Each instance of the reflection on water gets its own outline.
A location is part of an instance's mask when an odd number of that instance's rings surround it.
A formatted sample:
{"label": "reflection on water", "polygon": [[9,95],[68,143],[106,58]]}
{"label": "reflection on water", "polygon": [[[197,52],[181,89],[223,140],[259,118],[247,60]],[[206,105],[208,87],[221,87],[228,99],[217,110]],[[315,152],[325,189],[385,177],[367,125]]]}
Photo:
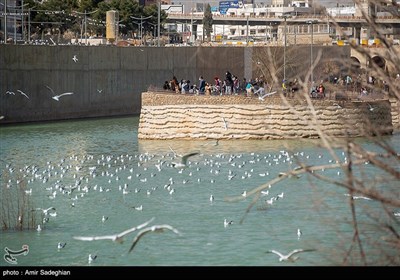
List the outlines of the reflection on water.
{"label": "reflection on water", "polygon": [[[303,175],[299,179],[291,178],[273,185],[249,212],[243,223],[239,223],[252,199],[248,197],[234,203],[227,203],[224,198],[235,196],[265,183],[297,165],[296,159],[285,153],[290,150],[305,164],[326,164],[332,161],[331,156],[319,146],[319,140],[304,139],[279,141],[247,140],[218,141],[137,141],[138,117],[117,118],[21,125],[0,127],[1,139],[1,184],[17,187],[17,179],[24,175],[23,180],[31,190],[35,207],[56,207],[57,216],[43,224],[43,231],[2,232],[1,247],[20,248],[25,244],[29,245],[29,255],[17,257],[19,265],[88,265],[88,254],[98,255],[92,265],[283,265],[275,254],[266,254],[267,250],[277,250],[286,253],[298,248],[317,250],[299,254],[299,260],[288,265],[325,265],[340,264],[353,236],[350,212],[344,190]],[[73,239],[73,236],[105,235],[119,232],[147,221],[155,216],[154,224],[169,224],[181,231],[182,237],[170,232],[145,234],[132,253],[127,253],[135,233],[127,236],[121,245],[109,240],[86,242]],[[180,172],[169,165],[176,160],[171,149],[180,154],[200,152],[189,159],[189,167]],[[385,179],[385,175],[369,164],[356,170],[365,181]],[[370,215],[359,215],[363,229],[372,240],[381,240],[379,230],[371,224]],[[360,213],[379,207],[374,201],[357,200]],[[334,169],[320,172],[329,178],[343,179],[343,170]],[[367,244],[364,249],[374,258],[379,258],[377,244]],[[383,192],[393,190],[398,182],[385,181],[379,185]],[[399,150],[400,134],[384,138]],[[57,242],[67,242],[66,247],[58,251]],[[372,144],[366,139],[356,139],[368,147]],[[224,228],[224,219],[233,221],[232,225]],[[336,154],[343,160],[345,156],[339,149]],[[296,233],[299,228],[303,233],[299,239]],[[357,264],[357,253],[350,259]],[[1,265],[8,265],[5,261],[1,259]],[[210,203],[210,195],[216,198]],[[109,217],[106,221],[102,221],[103,216]]]}

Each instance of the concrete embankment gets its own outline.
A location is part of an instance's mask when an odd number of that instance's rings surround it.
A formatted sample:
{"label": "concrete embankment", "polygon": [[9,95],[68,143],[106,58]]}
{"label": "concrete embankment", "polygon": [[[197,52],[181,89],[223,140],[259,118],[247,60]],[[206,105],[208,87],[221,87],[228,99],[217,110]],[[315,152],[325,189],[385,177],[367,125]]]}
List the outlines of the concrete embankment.
{"label": "concrete embankment", "polygon": [[[196,84],[200,75],[211,83],[216,75],[223,79],[227,69],[241,80],[245,77],[249,79],[259,75],[260,62],[269,54],[266,47],[195,47],[175,48],[159,47],[124,47],[48,46],[10,45],[1,44],[0,49],[0,117],[4,116],[0,123],[10,123],[121,115],[139,114],[141,107],[141,93],[148,90],[151,86],[161,88],[165,81],[171,79],[174,75],[179,79],[191,80],[192,84]],[[350,47],[315,46],[315,53],[322,52],[324,57],[319,63],[333,59],[350,57]],[[287,69],[287,75],[294,73],[303,75],[310,66],[292,62],[292,67]],[[295,46],[296,57],[302,57],[305,61],[309,61],[309,46]],[[73,92],[73,95],[61,97],[59,103],[50,97],[65,92]],[[282,59],[282,48],[277,47],[272,49],[275,57]],[[28,95],[29,99],[18,92],[19,89]],[[292,60],[288,52],[287,63]],[[53,88],[53,93],[46,86]],[[75,55],[77,60],[72,60]],[[9,94],[8,91],[16,94]]]}
{"label": "concrete embankment", "polygon": [[339,102],[332,100],[313,100],[314,113],[306,101],[296,99],[288,100],[289,104],[285,104],[279,96],[266,99],[262,101],[254,97],[234,96],[207,96],[185,95],[166,93],[144,92],[142,96],[142,106],[139,125],[139,139],[279,139],[302,138],[317,138],[319,130],[330,135],[342,137],[347,136],[355,137],[378,132],[386,134],[393,131],[391,111],[391,103],[387,100],[378,100],[365,102],[353,101]]}

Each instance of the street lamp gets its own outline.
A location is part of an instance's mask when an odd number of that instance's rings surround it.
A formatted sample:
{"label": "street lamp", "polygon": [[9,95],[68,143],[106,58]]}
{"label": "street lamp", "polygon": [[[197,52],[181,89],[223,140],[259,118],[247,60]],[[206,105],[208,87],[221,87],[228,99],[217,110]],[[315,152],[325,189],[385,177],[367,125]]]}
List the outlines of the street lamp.
{"label": "street lamp", "polygon": [[153,46],[154,44],[154,38],[156,38],[156,28],[157,24],[154,24],[149,22],[148,24],[152,26],[153,32],[153,36],[152,34],[153,38]]}
{"label": "street lamp", "polygon": [[[24,21],[23,23],[24,14],[23,10],[24,6],[30,5],[28,3],[24,4],[22,0],[22,5],[18,6],[9,6],[11,5],[6,6],[7,4],[7,2],[6,1],[4,6],[5,8],[5,14],[4,12],[5,17],[5,21],[6,21],[7,11],[6,7],[10,10],[11,9],[13,9],[13,12],[11,14],[14,18],[14,44],[18,43],[17,42],[17,16],[20,16],[21,18],[21,27],[22,25],[21,34],[21,38],[24,39],[23,36],[24,34],[23,29]],[[5,23],[5,30],[6,28],[6,22]],[[6,37],[6,32],[5,35]]]}
{"label": "street lamp", "polygon": [[308,23],[306,24],[310,24],[311,28],[311,36],[310,53],[310,69],[311,75],[310,73],[311,81],[311,88],[313,85],[313,24],[318,23],[318,20],[311,20],[306,22]]}
{"label": "street lamp", "polygon": [[159,0],[158,3],[158,19],[157,24],[158,26],[157,33],[158,31],[157,36],[157,46],[160,47],[160,27],[161,21],[160,23],[161,13],[161,0]]}
{"label": "street lamp", "polygon": [[284,19],[284,54],[283,71],[283,78],[286,82],[286,55],[287,37],[287,22],[286,24],[287,18],[291,18],[292,17],[287,15],[283,15],[279,17]]}
{"label": "street lamp", "polygon": [[[82,15],[84,15],[85,31],[85,45],[87,45],[87,15],[92,14],[97,12],[99,10],[97,10],[90,12],[86,12],[86,9],[85,12],[79,12],[75,11],[74,13]],[[82,42],[82,35],[81,37],[81,44]]]}
{"label": "street lamp", "polygon": [[4,43],[7,43],[7,0],[5,0],[5,4],[1,3],[4,7]]}
{"label": "street lamp", "polygon": [[135,18],[137,17],[129,16],[133,19],[140,20],[140,28],[139,32],[140,36],[140,43],[142,46],[142,38],[143,20],[145,20],[149,19],[153,16],[143,17],[142,14],[140,18]]}

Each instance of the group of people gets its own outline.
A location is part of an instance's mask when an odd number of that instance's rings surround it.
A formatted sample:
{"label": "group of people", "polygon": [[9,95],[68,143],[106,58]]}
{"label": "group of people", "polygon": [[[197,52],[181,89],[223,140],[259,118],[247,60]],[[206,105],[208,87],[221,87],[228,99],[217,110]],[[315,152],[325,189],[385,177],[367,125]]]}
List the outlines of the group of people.
{"label": "group of people", "polygon": [[264,94],[265,90],[264,81],[262,77],[253,79],[247,81],[245,77],[241,82],[238,77],[232,74],[228,71],[226,71],[224,80],[222,80],[217,76],[214,77],[213,83],[209,83],[204,80],[203,76],[200,76],[198,80],[198,84],[191,84],[190,80],[183,79],[179,82],[175,75],[170,81],[165,81],[163,87],[164,90],[169,90],[173,91],[177,93],[186,94],[195,94],[214,95],[218,95],[247,94],[248,96],[253,94],[257,95]]}
{"label": "group of people", "polygon": [[325,96],[325,88],[322,83],[317,86],[312,88],[310,96],[312,97],[310,98],[325,98],[326,94]]}

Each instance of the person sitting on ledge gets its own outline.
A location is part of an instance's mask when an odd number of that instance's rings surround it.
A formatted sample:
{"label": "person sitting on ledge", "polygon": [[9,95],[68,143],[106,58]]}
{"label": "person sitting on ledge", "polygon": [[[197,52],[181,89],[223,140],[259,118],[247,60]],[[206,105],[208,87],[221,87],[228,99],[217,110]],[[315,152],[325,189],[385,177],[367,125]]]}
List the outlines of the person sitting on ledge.
{"label": "person sitting on ledge", "polygon": [[205,87],[206,83],[204,79],[203,80],[203,76],[200,76],[199,79],[199,94],[204,94],[205,92]]}
{"label": "person sitting on ledge", "polygon": [[170,86],[169,81],[165,81],[163,87],[164,90],[170,90]]}
{"label": "person sitting on ledge", "polygon": [[317,92],[318,90],[318,97],[320,98],[324,98],[325,96],[325,88],[321,83],[318,87]]}
{"label": "person sitting on ledge", "polygon": [[368,92],[366,88],[364,87],[362,87],[360,93],[360,97],[364,97],[368,95]]}
{"label": "person sitting on ledge", "polygon": [[265,94],[265,90],[263,86],[262,88],[261,85],[256,91],[255,89],[254,95],[263,96]]}
{"label": "person sitting on ledge", "polygon": [[209,83],[206,83],[205,88],[205,95],[210,96],[211,94],[212,87],[211,86]]}
{"label": "person sitting on ledge", "polygon": [[252,95],[254,87],[253,86],[251,82],[252,81],[249,81],[246,86],[246,90],[247,96],[248,97]]}
{"label": "person sitting on ledge", "polygon": [[318,98],[318,88],[316,87],[312,87],[311,90],[310,94],[311,98]]}

